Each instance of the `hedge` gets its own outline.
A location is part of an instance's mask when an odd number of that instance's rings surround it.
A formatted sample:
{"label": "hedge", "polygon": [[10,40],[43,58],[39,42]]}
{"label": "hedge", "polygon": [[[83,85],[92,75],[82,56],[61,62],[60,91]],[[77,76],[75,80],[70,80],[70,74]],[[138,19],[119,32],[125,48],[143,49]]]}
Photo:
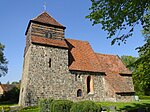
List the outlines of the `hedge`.
{"label": "hedge", "polygon": [[10,107],[8,106],[0,106],[0,111],[4,110],[2,111],[6,112],[9,112],[10,111]]}
{"label": "hedge", "polygon": [[72,101],[68,100],[54,100],[51,104],[51,112],[70,112],[71,107],[73,103]]}
{"label": "hedge", "polygon": [[36,110],[38,111],[39,110],[38,106],[29,106],[24,108],[18,111],[21,112],[25,112],[29,110],[31,112],[32,112],[33,109],[33,111]]}
{"label": "hedge", "polygon": [[83,101],[75,103],[74,103],[72,107],[71,108],[70,112],[101,112],[101,106],[94,103],[95,102],[89,101]]}
{"label": "hedge", "polygon": [[139,99],[150,100],[150,96],[139,96]]}
{"label": "hedge", "polygon": [[41,99],[39,102],[39,111],[42,112],[52,112],[50,110],[51,106],[50,108],[51,102],[54,100],[51,98],[47,99]]}

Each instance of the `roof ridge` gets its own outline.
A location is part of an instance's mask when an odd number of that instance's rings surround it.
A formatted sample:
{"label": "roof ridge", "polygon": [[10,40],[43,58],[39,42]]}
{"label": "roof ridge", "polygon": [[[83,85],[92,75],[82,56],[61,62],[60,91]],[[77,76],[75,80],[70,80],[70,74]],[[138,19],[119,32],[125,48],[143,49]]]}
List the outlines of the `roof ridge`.
{"label": "roof ridge", "polygon": [[89,42],[84,40],[80,40],[69,38],[64,38],[67,40],[71,40],[84,42],[89,43]]}
{"label": "roof ridge", "polygon": [[95,52],[95,54],[102,55],[114,56],[118,56],[119,55],[111,54],[104,54]]}
{"label": "roof ridge", "polygon": [[33,20],[37,18],[37,17],[46,12],[46,13],[48,12],[44,11],[42,12],[35,17],[30,20]]}
{"label": "roof ridge", "polygon": [[35,21],[37,21],[42,23],[46,23],[58,26],[62,26],[65,27],[63,25],[58,22],[58,21],[54,19],[55,18],[51,16],[48,12],[45,11],[39,14],[39,15],[32,19],[30,20]]}

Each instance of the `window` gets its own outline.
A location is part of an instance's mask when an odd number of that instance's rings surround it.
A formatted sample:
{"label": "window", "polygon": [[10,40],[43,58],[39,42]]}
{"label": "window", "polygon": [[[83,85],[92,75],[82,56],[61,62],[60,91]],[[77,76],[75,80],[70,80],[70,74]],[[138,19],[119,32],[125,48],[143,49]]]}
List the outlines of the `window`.
{"label": "window", "polygon": [[51,58],[49,58],[49,67],[51,67]]}
{"label": "window", "polygon": [[52,38],[53,34],[51,32],[47,32],[46,34],[45,32],[45,37],[48,38]]}
{"label": "window", "polygon": [[77,74],[75,74],[75,81],[77,81]]}
{"label": "window", "polygon": [[80,78],[80,75],[78,75],[78,78]]}
{"label": "window", "polygon": [[88,76],[87,79],[87,93],[93,94],[94,93],[94,89],[93,80],[91,76]]}
{"label": "window", "polygon": [[82,90],[80,89],[78,90],[77,91],[77,97],[82,97]]}
{"label": "window", "polygon": [[89,75],[87,78],[87,93],[90,93],[91,89],[90,91],[90,85],[91,77]]}

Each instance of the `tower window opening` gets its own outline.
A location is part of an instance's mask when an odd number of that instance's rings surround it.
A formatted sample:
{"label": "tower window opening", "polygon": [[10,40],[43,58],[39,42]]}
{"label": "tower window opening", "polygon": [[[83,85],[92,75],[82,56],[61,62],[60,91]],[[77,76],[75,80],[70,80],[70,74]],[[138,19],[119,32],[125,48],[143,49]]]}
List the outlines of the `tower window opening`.
{"label": "tower window opening", "polygon": [[49,58],[49,67],[51,67],[51,58]]}
{"label": "tower window opening", "polygon": [[47,32],[46,34],[45,32],[45,37],[48,38],[52,38],[52,36],[53,36],[51,32]]}

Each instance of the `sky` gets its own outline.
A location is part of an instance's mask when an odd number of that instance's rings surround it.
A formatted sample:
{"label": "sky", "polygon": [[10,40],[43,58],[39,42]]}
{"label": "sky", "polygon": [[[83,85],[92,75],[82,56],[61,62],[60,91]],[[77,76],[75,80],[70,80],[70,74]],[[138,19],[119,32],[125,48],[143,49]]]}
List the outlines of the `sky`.
{"label": "sky", "polygon": [[94,51],[99,53],[108,54],[112,54],[121,56],[124,55],[130,55],[135,57],[139,56],[137,50],[134,49],[137,47],[143,45],[144,41],[144,38],[141,33],[141,26],[137,26],[135,29],[133,37],[132,37],[127,40],[127,44],[122,44],[119,46],[116,44],[112,46],[111,45],[111,39],[106,39],[107,35],[107,32],[103,31],[100,24],[98,25],[92,26],[92,22],[84,17],[90,13],[89,9],[91,5],[91,1],[89,0],[2,0],[0,2],[0,42],[5,45],[5,49],[4,52],[5,56],[9,62],[8,65],[8,73],[5,77],[0,77],[0,82],[4,83],[9,82],[18,81],[22,78],[23,59],[25,44],[25,33],[29,20],[36,17],[44,11],[44,5],[45,1],[46,1],[46,11],[54,18],[60,23],[64,25],[66,28],[65,33],[65,37],[80,40],[88,41],[91,45]]}

